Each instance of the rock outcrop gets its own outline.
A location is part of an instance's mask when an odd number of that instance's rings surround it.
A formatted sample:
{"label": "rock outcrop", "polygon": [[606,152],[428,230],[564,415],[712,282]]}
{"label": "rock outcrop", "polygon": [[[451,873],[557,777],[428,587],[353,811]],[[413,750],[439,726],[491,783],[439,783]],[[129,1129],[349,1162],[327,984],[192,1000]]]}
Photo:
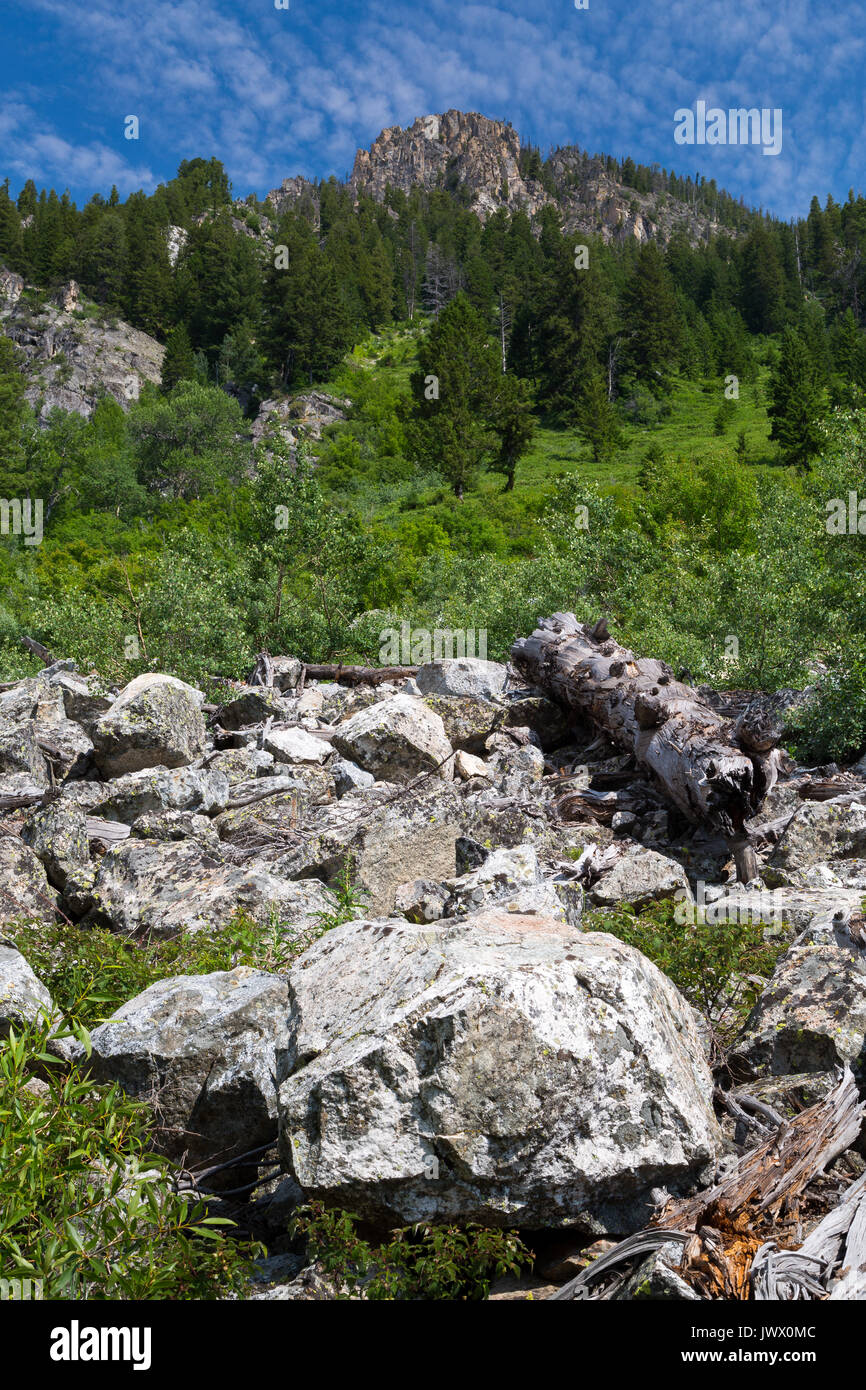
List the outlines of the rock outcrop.
{"label": "rock outcrop", "polygon": [[22,278],[0,267],[0,328],[22,352],[27,383],[26,398],[43,421],[54,407],[89,417],[102,394],[110,395],[125,409],[139,397],[143,383],[160,383],[164,348],[154,338],[124,322],[108,318],[97,306],[83,301],[75,282],[69,282],[51,301],[40,295],[28,298]]}

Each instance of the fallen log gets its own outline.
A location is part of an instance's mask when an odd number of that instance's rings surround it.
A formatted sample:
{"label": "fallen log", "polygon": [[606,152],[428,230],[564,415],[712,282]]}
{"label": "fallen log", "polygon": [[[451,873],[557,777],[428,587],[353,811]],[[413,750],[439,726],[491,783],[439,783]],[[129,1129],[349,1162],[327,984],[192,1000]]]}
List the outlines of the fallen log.
{"label": "fallen log", "polygon": [[21,637],[22,645],[42,662],[45,667],[56,664],[57,659],[43,644],[25,635]]}
{"label": "fallen log", "polygon": [[518,640],[511,650],[512,661],[527,678],[635,758],[639,768],[648,771],[659,790],[691,821],[722,833],[732,850],[741,882],[756,877],[757,864],[749,822],[776,781],[780,750],[766,746],[770,736],[763,727],[760,736],[745,722],[736,723],[718,713],[695,689],[676,680],[671,666],[654,659],[640,659],[610,638],[604,618],[594,626],[579,624],[572,613],[559,613],[541,620],[531,637]]}
{"label": "fallen log", "polygon": [[338,664],[305,664],[305,678],[323,681],[331,681],[349,686],[363,684],[377,685],[391,681],[401,681],[417,675],[418,666],[389,666],[385,667],[345,666]]}
{"label": "fallen log", "polygon": [[0,795],[0,813],[25,809],[38,805],[45,805],[54,800],[60,795],[59,791],[53,788],[49,789]]}

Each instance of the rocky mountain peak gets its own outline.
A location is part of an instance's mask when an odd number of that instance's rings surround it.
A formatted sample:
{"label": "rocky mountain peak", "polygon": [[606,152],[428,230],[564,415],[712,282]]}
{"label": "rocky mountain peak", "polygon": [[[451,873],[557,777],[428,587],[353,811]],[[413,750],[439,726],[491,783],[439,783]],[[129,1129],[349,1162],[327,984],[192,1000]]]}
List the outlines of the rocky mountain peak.
{"label": "rocky mountain peak", "polygon": [[466,113],[452,109],[445,113],[421,116],[407,129],[396,126],[383,130],[369,150],[358,149],[351,182],[354,191],[382,200],[388,186],[407,192],[416,185],[431,191],[439,186],[455,191],[461,186],[471,191],[473,208],[483,216],[501,206],[512,208],[523,205],[531,212],[548,200],[539,183],[522,179],[519,168],[520,136],[510,124],[474,112]]}

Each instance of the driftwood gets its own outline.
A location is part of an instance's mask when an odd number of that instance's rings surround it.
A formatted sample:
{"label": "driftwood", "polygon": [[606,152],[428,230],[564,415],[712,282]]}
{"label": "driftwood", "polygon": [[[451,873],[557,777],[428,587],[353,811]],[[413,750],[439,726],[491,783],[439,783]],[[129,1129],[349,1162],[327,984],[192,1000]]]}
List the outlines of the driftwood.
{"label": "driftwood", "polygon": [[779,751],[768,746],[778,730],[759,717],[753,724],[744,717],[734,722],[716,712],[696,690],[677,681],[668,664],[652,659],[640,659],[610,638],[604,619],[592,627],[578,623],[573,614],[559,613],[541,621],[531,637],[516,641],[511,653],[514,663],[526,677],[634,757],[639,768],[648,772],[661,791],[690,821],[722,833],[734,853],[739,879],[749,881],[756,876],[757,864],[749,822],[776,781]]}
{"label": "driftwood", "polygon": [[131,834],[131,827],[124,823],[93,817],[86,817],[86,826],[88,841],[99,841],[109,846],[124,841]]}
{"label": "driftwood", "polygon": [[[619,1265],[668,1243],[679,1243],[683,1250],[680,1273],[704,1298],[748,1299],[753,1284],[763,1289],[784,1280],[804,1291],[782,1297],[825,1296],[826,1288],[812,1295],[806,1262],[823,1255],[825,1276],[829,1279],[844,1236],[853,1282],[865,1279],[852,1265],[866,1259],[866,1208],[861,1199],[862,1183],[855,1184],[842,1201],[847,1210],[831,1222],[836,1207],[796,1252],[779,1250],[780,1239],[791,1245],[799,1236],[798,1202],[808,1184],[857,1140],[866,1107],[860,1100],[852,1072],[846,1067],[837,1085],[826,1098],[778,1127],[777,1131],[739,1160],[736,1171],[695,1196],[667,1203],[644,1230],[622,1242],[549,1297],[555,1301],[607,1296],[588,1291],[590,1286]],[[805,1257],[798,1265],[792,1256],[805,1250]],[[738,1095],[740,1106],[745,1110],[747,1097]],[[764,1292],[756,1297],[780,1296]]]}
{"label": "driftwood", "polygon": [[775,1241],[766,1242],[755,1254],[751,1274],[753,1295],[756,1300],[797,1300],[829,1296],[830,1300],[866,1300],[866,1174],[851,1185],[842,1200],[813,1230],[797,1250],[779,1249]]}
{"label": "driftwood", "polygon": [[30,793],[8,794],[0,795],[0,813],[24,809],[37,805],[46,804],[59,794],[52,789],[48,791],[34,791]]}

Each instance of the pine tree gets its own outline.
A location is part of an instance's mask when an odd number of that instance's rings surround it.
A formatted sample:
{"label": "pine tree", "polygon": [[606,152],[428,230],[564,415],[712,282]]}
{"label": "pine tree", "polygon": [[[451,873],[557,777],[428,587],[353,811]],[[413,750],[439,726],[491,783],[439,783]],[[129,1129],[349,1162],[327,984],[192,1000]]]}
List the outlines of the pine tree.
{"label": "pine tree", "polygon": [[163,362],[161,383],[163,392],[167,394],[181,381],[185,380],[189,381],[196,380],[198,376],[194,354],[186,326],[182,322],[172,331],[167,340]]}
{"label": "pine tree", "polygon": [[2,471],[2,489],[4,497],[28,495],[22,431],[26,411],[25,398],[26,381],[20,369],[22,357],[9,338],[0,333],[0,467]]}
{"label": "pine tree", "polygon": [[665,389],[669,372],[676,360],[680,344],[681,328],[676,296],[656,242],[647,242],[640,249],[632,278],[626,288],[623,307],[626,335],[626,346],[628,362],[635,376],[656,392]]}
{"label": "pine tree", "polygon": [[408,437],[419,463],[441,474],[451,485],[456,497],[461,499],[477,472],[493,457],[497,439],[491,422],[501,376],[498,345],[486,331],[484,321],[462,293],[441,312],[419,350],[419,371],[411,377],[413,412]]}
{"label": "pine tree", "polygon": [[580,435],[590,445],[594,462],[599,463],[608,460],[620,441],[620,437],[615,410],[609,399],[606,384],[601,374],[595,371],[587,381],[580,400],[577,417],[577,424]]}
{"label": "pine tree", "polygon": [[785,283],[780,257],[775,239],[769,230],[761,223],[757,223],[741,247],[741,306],[746,323],[752,332],[770,334],[781,330],[786,320]]}
{"label": "pine tree", "polygon": [[0,187],[0,261],[13,270],[17,270],[21,266],[22,254],[21,220],[19,212],[9,194],[9,178]]}
{"label": "pine tree", "polygon": [[822,446],[824,436],[820,425],[823,403],[823,394],[817,380],[815,367],[804,342],[795,330],[789,328],[783,335],[780,358],[771,378],[769,413],[772,423],[770,438],[778,442],[784,463],[807,468]]}
{"label": "pine tree", "polygon": [[524,382],[509,372],[499,377],[496,396],[491,414],[491,423],[499,442],[498,450],[490,466],[492,471],[504,473],[506,480],[505,490],[510,491],[514,489],[517,465],[531,442],[536,427],[531,413],[528,391]]}

